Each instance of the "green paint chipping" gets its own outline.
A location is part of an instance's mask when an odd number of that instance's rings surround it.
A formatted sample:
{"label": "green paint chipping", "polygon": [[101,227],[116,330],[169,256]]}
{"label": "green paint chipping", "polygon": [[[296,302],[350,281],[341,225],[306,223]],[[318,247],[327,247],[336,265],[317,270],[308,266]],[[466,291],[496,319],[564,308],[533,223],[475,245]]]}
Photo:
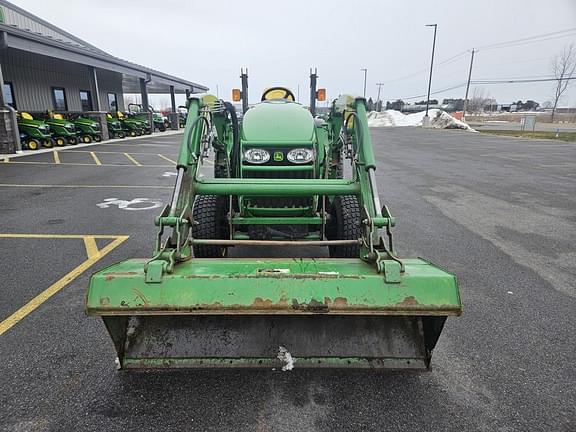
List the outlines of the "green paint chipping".
{"label": "green paint chipping", "polygon": [[173,273],[164,275],[160,283],[150,284],[145,282],[144,267],[146,260],[129,260],[109,267],[92,276],[87,303],[88,313],[96,315],[134,315],[161,312],[165,314],[220,314],[225,313],[248,314],[292,314],[311,313],[404,315],[458,315],[460,311],[460,300],[454,276],[422,260],[406,260],[400,283],[387,283],[384,277],[373,266],[358,259],[229,259],[196,259],[177,265]]}

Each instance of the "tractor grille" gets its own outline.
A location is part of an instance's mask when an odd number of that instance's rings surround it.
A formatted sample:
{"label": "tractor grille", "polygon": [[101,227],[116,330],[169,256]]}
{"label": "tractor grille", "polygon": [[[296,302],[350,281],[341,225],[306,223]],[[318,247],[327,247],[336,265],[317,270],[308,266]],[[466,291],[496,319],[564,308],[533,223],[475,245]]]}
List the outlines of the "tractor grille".
{"label": "tractor grille", "polygon": [[[313,201],[312,198],[302,197],[287,197],[283,198],[273,197],[252,197],[250,200],[250,206],[265,207],[265,208],[302,207],[309,207],[313,205]],[[255,178],[262,179],[266,178],[275,179],[309,179],[313,178],[313,171],[281,171],[280,167],[279,170],[271,172],[255,171],[243,171],[243,178]]]}

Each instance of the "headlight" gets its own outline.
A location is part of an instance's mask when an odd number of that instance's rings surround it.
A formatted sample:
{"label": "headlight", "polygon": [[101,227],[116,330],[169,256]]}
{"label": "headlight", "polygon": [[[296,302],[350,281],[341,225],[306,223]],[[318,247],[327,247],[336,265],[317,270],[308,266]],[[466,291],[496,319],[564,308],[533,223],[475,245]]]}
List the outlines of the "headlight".
{"label": "headlight", "polygon": [[244,161],[254,164],[263,164],[269,161],[270,157],[270,153],[263,149],[249,149],[244,152]]}
{"label": "headlight", "polygon": [[298,164],[302,164],[310,162],[314,159],[314,152],[312,149],[301,148],[297,149],[294,149],[287,153],[287,157],[288,161],[292,163]]}

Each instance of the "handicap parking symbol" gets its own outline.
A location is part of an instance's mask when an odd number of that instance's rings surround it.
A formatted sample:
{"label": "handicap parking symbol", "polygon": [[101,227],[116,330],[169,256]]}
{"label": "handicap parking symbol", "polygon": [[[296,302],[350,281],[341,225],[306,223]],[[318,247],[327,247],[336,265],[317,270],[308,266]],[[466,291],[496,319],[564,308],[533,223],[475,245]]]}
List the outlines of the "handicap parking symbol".
{"label": "handicap parking symbol", "polygon": [[144,210],[149,210],[158,208],[163,205],[162,201],[146,198],[135,198],[131,200],[126,200],[115,198],[107,198],[101,203],[97,204],[98,207],[103,209],[110,208],[116,206],[120,209],[125,210],[133,211]]}

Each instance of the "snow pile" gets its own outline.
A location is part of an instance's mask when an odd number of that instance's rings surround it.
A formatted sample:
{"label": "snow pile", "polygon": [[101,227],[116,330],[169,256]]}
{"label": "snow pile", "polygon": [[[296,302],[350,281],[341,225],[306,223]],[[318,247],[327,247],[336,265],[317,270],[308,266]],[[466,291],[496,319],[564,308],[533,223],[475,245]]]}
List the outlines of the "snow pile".
{"label": "snow pile", "polygon": [[[406,115],[396,110],[388,110],[381,112],[377,112],[373,111],[368,114],[368,127],[415,126],[422,126],[423,119],[425,115],[425,111]],[[465,123],[453,117],[444,111],[437,109],[429,109],[430,126],[433,128],[444,129],[461,129],[471,131],[475,131]]]}

